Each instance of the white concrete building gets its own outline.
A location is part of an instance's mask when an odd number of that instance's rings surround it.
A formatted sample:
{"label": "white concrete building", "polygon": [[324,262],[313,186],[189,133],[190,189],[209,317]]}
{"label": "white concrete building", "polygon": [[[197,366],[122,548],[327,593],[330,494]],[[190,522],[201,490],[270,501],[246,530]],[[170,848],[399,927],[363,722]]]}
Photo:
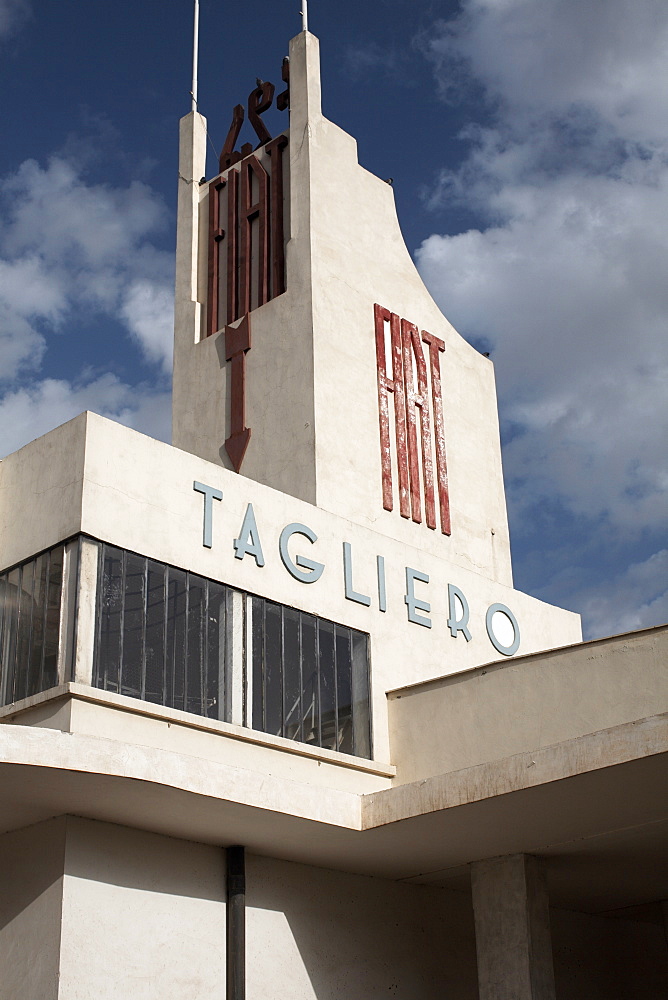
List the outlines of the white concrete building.
{"label": "white concrete building", "polygon": [[275,95],[267,83],[250,94],[247,116],[260,141],[234,152],[243,119],[239,107],[216,177],[205,180],[205,122],[194,112],[181,122],[172,447],[87,412],[0,462],[0,1000],[275,1000],[380,1000],[657,1000],[668,998],[666,628],[582,643],[578,617],[513,589],[492,363],[459,337],[426,292],[401,237],[391,187],[358,166],[355,141],[321,115],[318,40],[304,31],[291,44],[279,106],[289,107],[289,128],[272,140],[260,117]]}

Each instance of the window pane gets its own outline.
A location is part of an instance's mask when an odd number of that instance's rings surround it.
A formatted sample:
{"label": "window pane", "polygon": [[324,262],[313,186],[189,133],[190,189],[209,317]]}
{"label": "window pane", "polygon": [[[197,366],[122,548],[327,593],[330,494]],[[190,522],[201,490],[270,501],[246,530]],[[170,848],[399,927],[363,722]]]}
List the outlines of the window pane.
{"label": "window pane", "polygon": [[[104,546],[97,609],[97,638],[95,656],[94,683],[109,690],[119,690],[126,695],[212,718],[224,718],[223,686],[224,682],[226,607],[229,590],[223,585],[140,556]],[[62,577],[62,563],[57,567]]]}
{"label": "window pane", "polygon": [[354,752],[357,756],[366,757],[371,757],[370,710],[368,643],[368,636],[352,630],[352,692],[353,712]]}
{"label": "window pane", "polygon": [[144,609],[145,601],[145,583],[146,559],[127,552],[126,559],[122,653],[122,677],[121,694],[133,697],[141,697],[142,691]]}
{"label": "window pane", "polygon": [[4,705],[5,669],[4,635],[6,612],[8,601],[8,594],[7,575],[0,575],[0,706]]}
{"label": "window pane", "polygon": [[265,655],[264,650],[264,637],[265,633],[264,622],[265,601],[260,598],[253,598],[252,605],[252,727],[260,731],[265,731],[264,714],[264,684],[263,680]]}
{"label": "window pane", "polygon": [[183,571],[169,568],[168,593],[167,661],[168,667],[168,687],[166,705],[183,710],[185,706],[185,675],[186,623],[186,575]]}
{"label": "window pane", "polygon": [[29,663],[32,615],[32,593],[34,562],[30,562],[21,567],[20,572],[18,625],[16,649],[16,660],[13,701],[17,701],[27,696],[28,667]]}
{"label": "window pane", "polygon": [[299,612],[287,607],[284,609],[283,624],[284,668],[284,728],[283,735],[287,738],[302,741],[301,676],[300,651],[300,616]]}
{"label": "window pane", "polygon": [[104,550],[100,601],[101,605],[101,619],[99,627],[99,654],[97,660],[96,684],[106,690],[119,692],[121,653],[121,627],[123,602],[122,555],[120,550],[105,545]]}
{"label": "window pane", "polygon": [[29,696],[41,690],[42,673],[42,659],[44,648],[44,638],[47,582],[48,560],[48,552],[37,557],[34,562],[32,621],[32,639],[28,677],[27,692]]}
{"label": "window pane", "polygon": [[147,568],[145,656],[145,699],[151,703],[164,704],[165,696],[165,666],[166,644],[165,628],[166,624],[166,590],[165,586],[166,566],[149,560]]}
{"label": "window pane", "polygon": [[4,682],[3,695],[3,704],[10,704],[14,699],[14,680],[16,661],[16,649],[19,601],[20,571],[18,568],[11,571],[5,578],[5,598],[6,602],[4,628],[3,647]]}
{"label": "window pane", "polygon": [[[94,682],[109,690],[210,718],[225,719],[227,670],[247,671],[250,723],[256,730],[342,752],[370,756],[370,714],[368,700],[368,637],[350,629],[262,598],[250,598],[224,585],[109,546],[102,546]],[[46,672],[46,639],[53,633],[54,669],[58,642],[59,599],[51,601],[51,590],[61,591],[63,547],[30,565],[32,594],[26,612],[35,618],[35,642],[44,632],[45,658],[42,670]],[[16,651],[23,610],[19,575],[15,575],[14,619],[10,600],[0,610],[0,636],[3,661],[7,661],[7,651]],[[250,609],[250,632],[245,631],[245,623],[230,618],[232,605]],[[243,641],[246,656],[233,665],[225,663],[229,648],[241,651]],[[11,590],[9,575],[0,579],[6,592]],[[28,656],[36,677],[38,653],[32,658]],[[234,625],[234,637],[227,634]]]}
{"label": "window pane", "polygon": [[319,655],[318,659],[319,667],[320,711],[321,734],[320,745],[329,749],[336,750],[337,738],[336,710],[336,690],[334,664],[334,627],[332,623],[320,620],[318,630]]}
{"label": "window pane", "polygon": [[335,634],[336,660],[338,739],[338,750],[342,752],[353,753],[352,704],[352,663],[350,629],[336,625]]}
{"label": "window pane", "polygon": [[207,653],[206,675],[207,679],[206,692],[206,713],[209,718],[223,719],[224,711],[224,691],[222,682],[224,677],[225,639],[226,617],[225,611],[226,603],[226,588],[218,583],[209,580],[208,587],[207,633],[206,649]]}
{"label": "window pane", "polygon": [[58,552],[62,560],[62,546],[50,552],[46,552],[0,576],[0,706],[32,696],[57,684],[57,641],[59,630],[62,581],[62,569],[60,569],[53,591],[53,600],[56,607],[57,626],[56,633],[56,649],[52,656],[53,663],[46,661],[49,669],[45,671],[45,654],[50,653],[49,610],[50,578],[49,567],[55,553],[58,566]]}
{"label": "window pane", "polygon": [[186,711],[198,714],[205,714],[202,699],[205,686],[203,675],[205,658],[204,643],[206,633],[205,624],[205,594],[206,582],[201,578],[190,574],[189,579],[188,610],[187,676],[187,686]]}
{"label": "window pane", "polygon": [[319,727],[320,706],[319,699],[317,663],[317,619],[312,615],[301,613],[302,637],[303,718],[303,742],[319,745],[320,738]]}
{"label": "window pane", "polygon": [[48,577],[46,603],[42,689],[46,690],[57,685],[58,681],[58,656],[60,629],[64,550],[61,545],[49,552]]}
{"label": "window pane", "polygon": [[283,722],[281,673],[282,675],[282,621],[281,606],[266,601],[265,619],[265,731],[274,735],[281,736]]}

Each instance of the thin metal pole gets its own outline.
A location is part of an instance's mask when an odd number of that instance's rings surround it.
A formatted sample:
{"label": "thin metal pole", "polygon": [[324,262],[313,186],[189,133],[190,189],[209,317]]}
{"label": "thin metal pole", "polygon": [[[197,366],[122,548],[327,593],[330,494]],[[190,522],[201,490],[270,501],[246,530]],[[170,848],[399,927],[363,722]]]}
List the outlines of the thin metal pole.
{"label": "thin metal pole", "polygon": [[301,10],[302,18],[302,31],[308,31],[308,0],[302,0],[302,12]]}
{"label": "thin metal pole", "polygon": [[226,848],[227,872],[227,1000],[245,1000],[246,993],[245,950],[245,850],[243,846],[237,845]]}
{"label": "thin metal pole", "polygon": [[194,16],[193,49],[193,63],[192,86],[191,94],[192,98],[192,112],[197,111],[198,81],[198,54],[199,32],[199,0],[194,0]]}

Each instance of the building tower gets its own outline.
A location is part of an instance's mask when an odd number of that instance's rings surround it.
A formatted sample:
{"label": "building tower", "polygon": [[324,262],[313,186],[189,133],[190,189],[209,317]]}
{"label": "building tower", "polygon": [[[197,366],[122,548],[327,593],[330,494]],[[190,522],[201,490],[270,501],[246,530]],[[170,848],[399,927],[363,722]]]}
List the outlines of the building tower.
{"label": "building tower", "polygon": [[[668,965],[661,902],[666,897],[666,753],[665,628],[582,644],[579,617],[513,589],[492,365],[460,337],[431,300],[402,241],[390,186],[358,166],[355,141],[321,115],[318,40],[305,30],[292,41],[279,88],[261,80],[235,112],[213,176],[205,171],[205,120],[194,110],[181,121],[172,447],[88,412],[0,462],[0,1000],[127,1000],[359,999],[458,1000],[665,1000]],[[285,131],[271,137],[262,118],[274,100],[286,115]]]}

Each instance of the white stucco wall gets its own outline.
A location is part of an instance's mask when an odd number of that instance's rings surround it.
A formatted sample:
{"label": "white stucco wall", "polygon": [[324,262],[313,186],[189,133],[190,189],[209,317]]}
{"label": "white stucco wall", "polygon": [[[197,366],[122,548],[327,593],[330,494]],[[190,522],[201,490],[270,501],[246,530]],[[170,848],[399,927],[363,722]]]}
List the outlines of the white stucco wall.
{"label": "white stucco wall", "polygon": [[129,828],[71,818],[67,819],[67,843],[63,897],[62,938],[59,1000],[183,1000],[191,997],[200,1000],[218,1000],[224,993],[225,971],[225,857],[219,849],[158,836]]}
{"label": "white stucco wall", "polygon": [[[486,609],[498,602],[512,609],[521,631],[520,655],[581,640],[579,616],[543,603],[427,550],[415,547],[263,485],[90,413],[43,438],[23,450],[12,474],[12,493],[5,499],[12,518],[6,521],[11,550],[16,560],[34,555],[34,523],[40,523],[40,542],[45,546],[62,540],[62,515],[41,485],[44,449],[54,443],[53,460],[65,482],[76,484],[82,498],[80,518],[70,514],[68,527],[116,545],[371,634],[371,679],[376,757],[389,762],[386,691],[499,659],[485,626]],[[290,575],[279,555],[279,537],[285,525],[301,521],[317,534],[316,544],[296,535],[288,545],[292,559],[300,553],[325,565],[318,582],[306,584]],[[250,553],[238,560],[234,548],[248,504],[252,503],[266,564],[260,568]],[[470,608],[470,642],[460,631],[454,639],[448,626],[448,584],[454,584],[464,592]],[[430,612],[417,612],[431,620],[431,628],[408,620],[406,567],[428,575],[429,583],[415,582],[414,597],[430,604]],[[222,491],[223,501],[212,501],[212,548],[203,546],[204,497],[192,488],[195,481]],[[351,543],[353,589],[369,598],[369,607],[345,598],[343,542]],[[387,611],[380,611],[376,556],[385,558]],[[70,447],[70,436],[85,428],[85,449]],[[47,484],[52,472],[45,470]]]}
{"label": "white stucco wall", "polygon": [[65,848],[66,820],[62,817],[0,836],[0,1000],[58,1000],[62,895]]}
{"label": "white stucco wall", "polygon": [[[252,433],[242,468],[244,476],[274,488],[505,585],[512,585],[510,555],[493,366],[458,334],[437,307],[420,278],[401,235],[391,186],[358,165],[356,140],[322,116],[318,40],[306,32],[293,39],[290,49],[291,101],[287,176],[290,190],[286,256],[287,292],[250,313],[252,347],[246,356],[246,422]],[[446,342],[441,360],[445,434],[452,519],[452,537],[399,516],[396,457],[393,453],[395,510],[383,510],[374,316],[376,302]],[[231,469],[223,444],[229,432],[230,371],[225,361],[224,332],[202,340],[202,317],[206,314],[208,186],[196,183],[205,171],[205,144],[202,118],[191,114],[182,120],[177,259],[173,431],[175,445]],[[390,400],[390,425],[395,424]]]}
{"label": "white stucco wall", "polygon": [[24,559],[29,551],[36,553],[53,545],[78,531],[80,525],[83,481],[82,477],[87,421],[83,414],[3,459],[0,463],[0,563],[4,569]]}
{"label": "white stucco wall", "polygon": [[388,700],[392,756],[398,768],[397,783],[408,782],[547,747],[653,716],[668,711],[668,674],[664,668],[668,649],[668,627],[659,627],[639,632],[578,644],[548,653],[514,659],[390,693]]}
{"label": "white stucco wall", "polygon": [[[70,817],[62,817],[0,837],[0,997],[4,1000],[180,1000],[218,1000],[225,995],[225,850],[147,833],[140,830]],[[248,854],[246,858],[246,959],[248,1000],[380,1000],[390,996],[413,1000],[477,1000],[474,923],[470,892],[366,877]],[[667,1000],[668,955],[662,926],[649,915],[610,916],[551,910],[557,1000]]]}
{"label": "white stucco wall", "polygon": [[418,1000],[440,997],[474,1000],[477,996],[473,916],[469,897],[465,894],[356,876],[250,855],[247,860],[247,1000],[329,1000],[335,998],[379,1000],[391,997]]}

